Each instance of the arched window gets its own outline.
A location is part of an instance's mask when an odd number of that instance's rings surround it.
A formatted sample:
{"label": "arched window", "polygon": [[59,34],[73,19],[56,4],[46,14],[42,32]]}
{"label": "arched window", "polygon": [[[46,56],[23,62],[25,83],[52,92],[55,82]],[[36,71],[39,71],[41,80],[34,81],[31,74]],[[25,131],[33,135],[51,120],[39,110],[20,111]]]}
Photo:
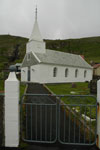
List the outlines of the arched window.
{"label": "arched window", "polygon": [[85,69],[84,74],[84,78],[86,78],[87,72]]}
{"label": "arched window", "polygon": [[68,68],[66,68],[65,71],[65,77],[68,77]]}
{"label": "arched window", "polygon": [[56,77],[57,75],[57,69],[58,68],[54,67],[53,72],[53,77]]}
{"label": "arched window", "polygon": [[75,76],[77,79],[78,73],[78,69],[76,69],[75,72]]}

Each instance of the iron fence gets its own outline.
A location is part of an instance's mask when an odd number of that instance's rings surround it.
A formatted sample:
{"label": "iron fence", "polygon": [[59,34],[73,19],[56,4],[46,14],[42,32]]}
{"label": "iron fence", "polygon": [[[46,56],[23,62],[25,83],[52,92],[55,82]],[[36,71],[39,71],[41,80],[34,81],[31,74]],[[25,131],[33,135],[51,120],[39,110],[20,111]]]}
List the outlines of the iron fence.
{"label": "iron fence", "polygon": [[96,143],[96,137],[97,127],[96,129],[97,123],[97,102],[96,97],[87,95],[59,95],[39,94],[25,94],[27,95],[23,95],[21,107],[21,134],[24,141],[31,142],[50,143],[54,143],[58,141],[63,144],[86,145],[92,145]]}

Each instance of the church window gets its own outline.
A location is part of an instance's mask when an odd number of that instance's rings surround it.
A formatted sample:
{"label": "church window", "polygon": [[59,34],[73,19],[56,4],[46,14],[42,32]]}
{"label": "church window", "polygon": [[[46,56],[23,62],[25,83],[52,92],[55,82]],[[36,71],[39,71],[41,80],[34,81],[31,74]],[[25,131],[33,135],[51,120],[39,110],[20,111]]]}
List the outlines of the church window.
{"label": "church window", "polygon": [[68,77],[68,68],[66,68],[65,71],[65,77]]}
{"label": "church window", "polygon": [[75,76],[77,79],[78,75],[78,69],[76,69],[75,72]]}
{"label": "church window", "polygon": [[87,72],[85,69],[84,74],[84,78],[86,78]]}
{"label": "church window", "polygon": [[58,68],[54,67],[53,72],[53,77],[56,77],[57,75],[57,69]]}

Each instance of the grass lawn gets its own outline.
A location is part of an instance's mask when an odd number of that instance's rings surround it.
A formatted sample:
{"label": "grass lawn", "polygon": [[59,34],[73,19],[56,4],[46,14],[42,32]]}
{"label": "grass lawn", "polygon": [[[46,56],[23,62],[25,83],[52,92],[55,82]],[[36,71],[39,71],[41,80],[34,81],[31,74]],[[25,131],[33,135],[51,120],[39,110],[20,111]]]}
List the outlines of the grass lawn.
{"label": "grass lawn", "polygon": [[61,94],[67,94],[82,95],[89,95],[90,94],[90,90],[88,86],[88,83],[75,83],[75,84],[74,88],[71,83],[67,83],[65,84],[47,84],[47,87],[56,94],[60,95]]}
{"label": "grass lawn", "polygon": [[[77,108],[79,112],[82,111],[81,113],[85,114],[84,113],[84,111],[86,111],[88,116],[92,116],[90,117],[95,118],[96,116],[96,107],[91,107],[87,105],[95,105],[96,103],[96,97],[89,96],[90,94],[89,84],[87,83],[75,83],[74,87],[71,83],[67,83],[65,84],[47,84],[47,87],[54,93],[58,95],[69,95],[71,96],[65,96],[61,98],[60,99],[66,104],[70,105],[70,107],[75,107],[76,110]],[[85,97],[86,96],[81,96],[82,95],[89,95]],[[78,106],[73,106],[75,104]],[[71,95],[75,95],[74,97],[72,96]],[[79,106],[81,105],[85,105],[84,106]],[[80,107],[81,107],[81,111],[80,108]],[[81,95],[79,96],[77,95]],[[91,114],[90,112],[91,110]]]}
{"label": "grass lawn", "polygon": [[[62,97],[62,101],[63,99],[64,103],[69,104],[92,104],[90,105],[94,104],[92,105],[96,104],[96,98],[88,95],[91,95],[90,93],[89,84],[87,83],[75,83],[73,87],[72,83],[67,83],[65,84],[47,84],[46,86],[54,93],[58,95],[69,95],[71,96],[66,96]],[[86,97],[84,96],[82,98],[82,95],[87,95]],[[75,95],[74,97],[70,95]]]}
{"label": "grass lawn", "polygon": [[[51,84],[53,85],[48,84],[47,87],[54,93],[58,95],[70,95],[70,96],[66,96],[65,96],[61,98],[64,102],[66,104],[84,104],[95,105],[96,103],[96,99],[95,95],[93,98],[93,96],[89,96],[90,94],[89,84],[87,83],[75,83],[74,86],[70,83],[65,83],[67,84]],[[88,95],[86,96],[81,96],[83,95]],[[71,96],[72,95],[74,95],[76,96]]]}
{"label": "grass lawn", "polygon": [[21,83],[20,86],[20,98],[21,98],[25,91],[26,85],[25,83]]}

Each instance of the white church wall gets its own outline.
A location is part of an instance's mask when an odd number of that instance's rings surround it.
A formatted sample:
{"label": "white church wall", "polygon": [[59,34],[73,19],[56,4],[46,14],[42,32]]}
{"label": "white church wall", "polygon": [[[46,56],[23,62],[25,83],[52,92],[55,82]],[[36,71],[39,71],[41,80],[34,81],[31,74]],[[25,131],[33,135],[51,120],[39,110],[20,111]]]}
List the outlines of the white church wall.
{"label": "white church wall", "polygon": [[[30,81],[36,83],[40,83],[40,77],[41,77],[40,73],[39,69],[40,71],[40,65],[33,65],[35,66],[31,66],[30,69]],[[23,82],[27,82],[28,81],[29,83],[28,78],[28,67],[25,67],[21,69],[21,81]]]}
{"label": "white church wall", "polygon": [[[60,83],[77,82],[81,82],[90,81],[92,78],[92,73],[93,73],[92,69],[79,68],[63,66],[42,64],[36,64],[38,65],[31,66],[30,69],[31,70],[30,73],[30,79],[31,77],[30,81],[36,83]],[[24,82],[26,81],[27,83],[28,77],[28,67],[26,67],[21,69],[21,81]],[[53,71],[56,66],[57,70],[57,74],[56,77],[53,77]],[[65,77],[65,69],[68,69],[68,73],[67,77]],[[78,70],[77,75],[77,77],[75,77],[75,72],[76,68]],[[84,73],[86,70],[86,77],[84,77]]]}
{"label": "white church wall", "polygon": [[27,81],[28,71],[28,67],[25,67],[21,69],[21,81],[23,82]]}
{"label": "white church wall", "polygon": [[[81,82],[90,81],[92,78],[92,69],[77,68],[73,67],[62,66],[45,64],[37,64],[39,65],[32,66],[33,71],[31,71],[31,80],[32,82],[45,83],[57,83],[72,82]],[[53,77],[53,70],[55,66],[57,69],[57,76],[55,77]],[[68,70],[68,75],[69,76],[65,77],[65,71],[66,67]],[[78,69],[78,74],[76,78],[75,76],[75,70]],[[84,72],[86,69],[86,77],[84,77]]]}
{"label": "white church wall", "polygon": [[92,69],[88,69],[87,76],[86,80],[87,78],[87,80],[84,81],[91,81],[93,76],[93,70]]}
{"label": "white church wall", "polygon": [[31,81],[35,83],[40,83],[40,78],[42,78],[40,70],[40,65],[33,65],[35,66],[31,66]]}

